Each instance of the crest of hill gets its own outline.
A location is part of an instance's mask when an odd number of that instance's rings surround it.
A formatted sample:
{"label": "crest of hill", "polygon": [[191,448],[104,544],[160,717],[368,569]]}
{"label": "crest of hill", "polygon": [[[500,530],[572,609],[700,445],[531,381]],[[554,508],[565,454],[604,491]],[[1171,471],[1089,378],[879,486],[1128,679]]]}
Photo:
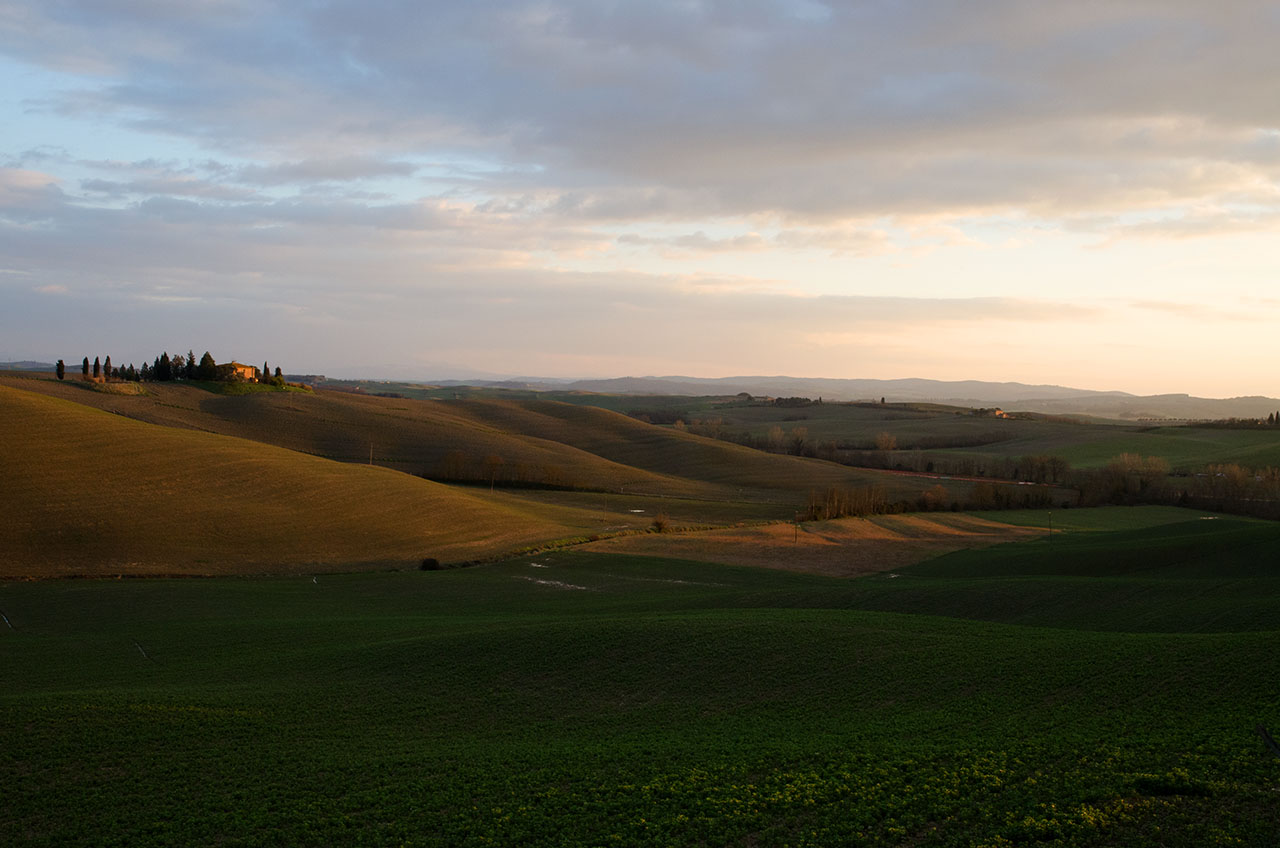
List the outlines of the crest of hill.
{"label": "crest of hill", "polygon": [[459,405],[478,419],[550,440],[562,442],[617,463],[655,473],[695,480],[733,493],[740,489],[804,493],[832,486],[854,486],[880,484],[890,490],[891,497],[914,495],[919,487],[915,481],[905,482],[896,476],[792,456],[766,453],[731,443],[650,425],[616,412],[590,406],[547,401],[523,401],[516,403],[483,400],[459,401]]}
{"label": "crest of hill", "polygon": [[0,362],[0,371],[33,372],[51,372],[55,370],[56,364],[37,361],[26,360],[20,361]]}
{"label": "crest of hill", "polygon": [[1063,399],[1094,396],[1134,397],[1122,392],[1101,392],[1051,385],[1031,385],[1014,382],[944,381],[914,378],[884,380],[870,379],[815,378],[782,376],[749,376],[718,378],[699,378],[679,376],[666,376],[578,381],[566,387],[585,391],[660,394],[736,394],[744,392],[755,395],[823,397],[830,400],[848,401],[891,396],[898,401],[933,401],[945,399],[974,399],[986,402],[1007,403],[1037,399]]}
{"label": "crest of hill", "polygon": [[393,399],[338,392],[293,393],[275,392],[235,396],[215,394],[181,383],[150,383],[142,396],[124,397],[87,390],[87,383],[26,380],[13,385],[81,403],[149,423],[235,436],[343,462],[379,465],[420,476],[448,477],[451,454],[461,456],[463,476],[486,482],[485,459],[497,457],[505,472],[524,466],[530,474],[549,475],[567,485],[615,489],[628,483],[655,491],[692,494],[689,483],[622,466],[564,444],[518,433],[484,421],[452,402]]}
{"label": "crest of hill", "polygon": [[586,524],[575,509],[504,501],[416,478],[384,468],[344,464],[243,439],[134,421],[74,403],[0,386],[0,412],[6,425],[0,459],[0,574],[11,577],[247,573],[414,567],[428,555],[446,563],[486,557],[577,533]]}
{"label": "crest of hill", "polygon": [[891,380],[747,376],[710,379],[678,376],[581,380],[560,388],[601,393],[701,396],[747,393],[756,396],[803,396],[838,401],[849,401],[885,398],[895,402],[928,402],[967,407],[1003,406],[1033,412],[1130,420],[1152,418],[1189,419],[1216,419],[1236,417],[1264,417],[1280,408],[1280,399],[1260,396],[1205,398],[1184,394],[1138,395],[1117,391],[1098,391],[1051,385],[1031,385],[1014,382],[944,381],[912,378]]}
{"label": "crest of hill", "polygon": [[75,383],[27,379],[21,386],[151,423],[236,436],[345,462],[378,464],[417,475],[451,480],[454,463],[463,467],[461,478],[483,483],[500,459],[499,481],[524,475],[533,482],[548,481],[565,487],[724,500],[803,500],[812,489],[881,485],[890,499],[914,499],[922,485],[914,479],[804,458],[765,453],[729,443],[658,427],[597,407],[533,400],[424,400],[376,397],[343,392],[267,393],[238,396],[217,395],[179,384],[148,384],[146,396],[119,396],[88,391]]}

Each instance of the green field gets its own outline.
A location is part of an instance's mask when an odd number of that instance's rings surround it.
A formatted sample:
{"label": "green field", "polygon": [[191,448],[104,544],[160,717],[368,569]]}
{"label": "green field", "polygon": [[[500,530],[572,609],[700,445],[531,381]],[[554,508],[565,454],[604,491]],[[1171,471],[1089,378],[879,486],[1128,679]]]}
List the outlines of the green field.
{"label": "green field", "polygon": [[[1049,510],[1039,509],[984,511],[974,511],[969,514],[995,521],[1020,526],[1048,528],[1051,522],[1054,532],[1140,530],[1202,518],[1216,518],[1217,514],[1174,507],[1158,506],[1115,507],[1114,506],[1083,509]],[[1233,521],[1249,521],[1249,519],[1233,518]]]}
{"label": "green field", "polygon": [[[914,404],[879,406],[828,403],[795,408],[722,402],[693,413],[696,417],[720,419],[726,431],[762,437],[774,426],[786,432],[802,426],[812,441],[832,441],[865,450],[874,449],[876,437],[883,432],[893,436],[902,452],[920,450],[937,457],[1008,458],[1036,455],[1056,455],[1065,458],[1073,468],[1100,468],[1120,454],[1131,453],[1163,457],[1175,469],[1197,469],[1212,463],[1236,463],[1252,469],[1280,465],[1280,430],[1238,429],[1178,426],[1156,427],[1131,424],[1075,421],[1045,416],[1002,419],[955,413],[963,410]],[[657,399],[631,398],[633,408],[659,407]]]}
{"label": "green field", "polygon": [[1208,464],[1238,464],[1250,468],[1280,466],[1280,433],[1274,430],[1226,429],[1187,427],[1164,427],[1145,430],[1129,435],[1078,446],[1065,451],[1064,455],[1077,467],[1099,467],[1120,453],[1137,453],[1164,457],[1173,468],[1198,468]]}
{"label": "green field", "polygon": [[1266,752],[1252,728],[1280,724],[1280,695],[1273,672],[1280,635],[1280,528],[1273,524],[1116,513],[1099,517],[1090,532],[951,555],[888,576],[851,581],[773,571],[598,554],[553,553],[460,571],[253,579],[76,581],[0,584],[0,664],[7,684],[0,692],[0,841],[32,845],[869,845],[958,846],[1059,845],[1272,846],[1280,836],[1280,761]]}
{"label": "green field", "polygon": [[1079,429],[1050,437],[1024,436],[974,450],[942,450],[939,455],[988,455],[1014,457],[1026,455],[1047,454],[1063,456],[1074,468],[1101,468],[1120,454],[1127,453],[1155,456],[1165,459],[1173,469],[1194,470],[1209,464],[1238,464],[1248,468],[1280,467],[1280,431],[1270,430],[1183,427],[1138,428],[1100,427],[1078,425]]}

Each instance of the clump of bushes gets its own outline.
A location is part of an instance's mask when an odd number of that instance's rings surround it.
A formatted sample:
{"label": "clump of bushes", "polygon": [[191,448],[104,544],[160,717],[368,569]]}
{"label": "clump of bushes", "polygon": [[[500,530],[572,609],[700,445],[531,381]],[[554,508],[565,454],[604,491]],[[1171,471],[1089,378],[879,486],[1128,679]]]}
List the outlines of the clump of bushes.
{"label": "clump of bushes", "polygon": [[431,557],[427,557],[422,560],[418,570],[425,571],[429,571],[440,570],[441,565],[438,559]]}

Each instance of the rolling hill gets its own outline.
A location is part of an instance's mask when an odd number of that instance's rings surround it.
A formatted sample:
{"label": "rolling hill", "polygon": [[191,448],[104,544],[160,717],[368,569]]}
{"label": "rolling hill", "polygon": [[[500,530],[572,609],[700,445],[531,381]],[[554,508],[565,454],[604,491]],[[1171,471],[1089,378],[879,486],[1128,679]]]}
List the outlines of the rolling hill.
{"label": "rolling hill", "polygon": [[448,563],[481,558],[576,533],[595,525],[596,517],[573,507],[545,505],[434,483],[384,468],[340,463],[234,437],[144,423],[74,403],[0,386],[0,415],[4,421],[5,447],[0,455],[0,574],[15,576],[84,576],[118,574],[196,574],[407,568],[430,556]]}
{"label": "rolling hill", "polygon": [[[589,406],[534,400],[427,400],[375,397],[344,392],[272,393],[226,396],[179,384],[147,384],[143,395],[119,395],[93,390],[78,381],[0,378],[0,384],[40,392],[150,423],[235,436],[339,461],[376,464],[438,479],[542,485],[720,500],[802,503],[810,491],[830,487],[883,486],[890,500],[913,499],[933,482],[797,457],[769,454],[720,441],[647,424],[612,411]],[[969,484],[946,483],[955,498],[963,499]]]}

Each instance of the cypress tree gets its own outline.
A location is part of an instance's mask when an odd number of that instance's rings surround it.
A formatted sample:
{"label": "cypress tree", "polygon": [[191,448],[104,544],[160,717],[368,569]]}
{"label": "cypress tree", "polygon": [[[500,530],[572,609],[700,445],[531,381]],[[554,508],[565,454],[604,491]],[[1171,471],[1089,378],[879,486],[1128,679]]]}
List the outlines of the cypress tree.
{"label": "cypress tree", "polygon": [[105,359],[103,369],[103,373],[104,379],[109,380],[112,376],[112,365],[110,356],[108,355]]}
{"label": "cypress tree", "polygon": [[197,370],[198,379],[207,381],[211,381],[217,379],[217,373],[216,362],[207,350],[200,360]]}
{"label": "cypress tree", "polygon": [[260,375],[260,380],[265,381],[270,377],[270,372],[267,361],[264,360],[263,366]]}
{"label": "cypress tree", "polygon": [[101,373],[101,367],[100,360],[96,355],[95,357],[92,369],[92,374],[95,379],[99,378]]}
{"label": "cypress tree", "polygon": [[87,356],[83,358],[82,369],[82,375],[87,377],[89,374],[89,362]]}
{"label": "cypress tree", "polygon": [[189,350],[185,365],[185,371],[184,375],[185,379],[190,380],[195,378],[197,365],[193,350]]}
{"label": "cypress tree", "polygon": [[59,359],[56,364],[55,371],[58,380],[63,380],[65,376],[65,365],[63,360]]}
{"label": "cypress tree", "polygon": [[278,365],[274,372],[274,376],[277,378],[283,379],[281,369]]}

